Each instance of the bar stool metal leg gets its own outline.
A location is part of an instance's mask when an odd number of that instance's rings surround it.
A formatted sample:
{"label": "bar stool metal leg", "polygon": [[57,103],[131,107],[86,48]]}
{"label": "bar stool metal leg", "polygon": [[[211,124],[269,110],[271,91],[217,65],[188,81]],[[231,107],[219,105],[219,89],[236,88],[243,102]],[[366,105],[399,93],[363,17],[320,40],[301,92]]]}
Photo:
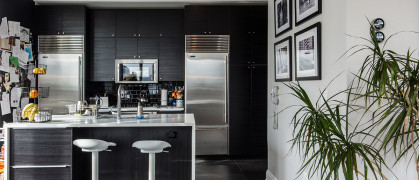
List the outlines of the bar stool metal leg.
{"label": "bar stool metal leg", "polygon": [[92,180],[99,180],[99,152],[95,151],[96,152],[92,152]]}
{"label": "bar stool metal leg", "polygon": [[155,180],[155,153],[149,153],[149,174],[148,172],[149,176],[149,180]]}

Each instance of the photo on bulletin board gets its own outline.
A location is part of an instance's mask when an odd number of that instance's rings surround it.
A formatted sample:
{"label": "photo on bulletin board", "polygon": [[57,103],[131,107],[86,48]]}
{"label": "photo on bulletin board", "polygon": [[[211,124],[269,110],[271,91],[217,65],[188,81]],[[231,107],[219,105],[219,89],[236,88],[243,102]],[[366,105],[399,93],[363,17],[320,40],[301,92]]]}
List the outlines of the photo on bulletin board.
{"label": "photo on bulletin board", "polygon": [[274,44],[274,49],[275,55],[274,53],[275,59],[275,82],[290,81],[292,80],[292,59],[291,36],[288,37]]}
{"label": "photo on bulletin board", "polygon": [[275,18],[275,33],[276,37],[277,37],[291,29],[292,29],[292,24],[291,26],[292,18],[292,12],[291,14],[292,8],[292,4],[291,0],[275,0],[274,8]]}
{"label": "photo on bulletin board", "polygon": [[321,26],[320,22],[319,22],[295,34],[294,41],[295,39],[295,61],[296,79],[297,81],[302,80],[321,80]]}
{"label": "photo on bulletin board", "polygon": [[296,0],[295,11],[295,25],[297,26],[310,19],[320,14],[321,14],[322,10],[322,4],[321,6],[322,0]]}

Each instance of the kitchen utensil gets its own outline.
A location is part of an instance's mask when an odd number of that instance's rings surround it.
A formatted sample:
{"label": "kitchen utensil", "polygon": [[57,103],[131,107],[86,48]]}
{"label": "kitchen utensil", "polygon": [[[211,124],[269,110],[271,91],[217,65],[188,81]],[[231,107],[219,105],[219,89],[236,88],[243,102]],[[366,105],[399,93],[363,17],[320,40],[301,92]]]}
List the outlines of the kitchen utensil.
{"label": "kitchen utensil", "polygon": [[167,106],[168,101],[167,97],[168,99],[167,95],[168,93],[167,89],[161,89],[161,106]]}
{"label": "kitchen utensil", "polygon": [[80,114],[81,112],[82,111],[84,107],[88,107],[88,105],[87,101],[78,101],[77,104],[77,110]]}
{"label": "kitchen utensil", "polygon": [[77,109],[77,105],[75,104],[69,104],[71,105],[66,105],[66,106],[68,109],[68,114],[70,115],[74,115],[76,113]]}
{"label": "kitchen utensil", "polygon": [[140,92],[140,98],[138,100],[142,103],[147,103],[148,102],[147,95],[147,91],[144,90]]}

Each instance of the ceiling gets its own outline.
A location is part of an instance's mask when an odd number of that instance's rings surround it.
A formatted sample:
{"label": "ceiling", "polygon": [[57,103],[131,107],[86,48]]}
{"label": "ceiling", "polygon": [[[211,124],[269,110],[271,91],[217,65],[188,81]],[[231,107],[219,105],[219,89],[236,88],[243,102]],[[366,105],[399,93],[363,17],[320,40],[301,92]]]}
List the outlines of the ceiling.
{"label": "ceiling", "polygon": [[182,8],[186,5],[248,5],[267,4],[267,0],[33,0],[38,5],[84,5],[90,8],[125,8],[129,9],[142,8]]}

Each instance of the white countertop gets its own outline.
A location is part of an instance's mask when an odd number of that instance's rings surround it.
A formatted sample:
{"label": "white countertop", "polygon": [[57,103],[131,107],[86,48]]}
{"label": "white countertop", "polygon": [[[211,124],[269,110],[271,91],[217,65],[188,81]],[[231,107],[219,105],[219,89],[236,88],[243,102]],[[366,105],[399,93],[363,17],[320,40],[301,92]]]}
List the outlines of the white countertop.
{"label": "white countertop", "polygon": [[43,123],[30,123],[26,122],[20,123],[8,123],[4,124],[5,128],[59,128],[84,127],[157,127],[180,126],[195,126],[195,120],[193,114],[152,114],[146,115],[144,119],[136,119],[134,115],[122,115],[122,119],[118,122],[116,117],[112,115],[106,115],[102,118],[96,119],[92,117],[79,116],[57,115],[53,116],[52,121]]}

